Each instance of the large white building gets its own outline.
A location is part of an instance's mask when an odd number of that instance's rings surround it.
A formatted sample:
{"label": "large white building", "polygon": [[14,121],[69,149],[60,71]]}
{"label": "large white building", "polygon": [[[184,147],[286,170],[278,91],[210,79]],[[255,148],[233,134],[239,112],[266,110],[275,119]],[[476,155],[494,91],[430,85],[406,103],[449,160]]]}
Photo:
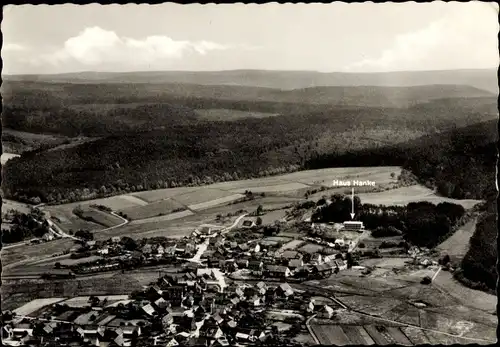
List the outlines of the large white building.
{"label": "large white building", "polygon": [[364,229],[364,227],[363,222],[359,221],[345,221],[343,224],[343,230],[348,231],[360,231]]}

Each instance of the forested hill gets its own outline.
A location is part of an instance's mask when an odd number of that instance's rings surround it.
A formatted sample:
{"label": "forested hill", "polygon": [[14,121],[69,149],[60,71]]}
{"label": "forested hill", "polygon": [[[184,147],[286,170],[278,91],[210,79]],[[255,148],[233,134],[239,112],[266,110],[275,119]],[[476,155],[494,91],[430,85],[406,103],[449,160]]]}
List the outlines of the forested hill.
{"label": "forested hill", "polygon": [[497,266],[498,251],[497,247],[498,227],[498,214],[496,198],[487,205],[487,210],[480,216],[474,233],[470,241],[470,246],[468,251],[461,264],[461,271],[456,273],[456,277],[469,286],[475,288],[492,292],[496,295],[497,279],[498,281]]}
{"label": "forested hill", "polygon": [[[41,101],[45,104],[53,106],[59,105],[92,104],[110,104],[168,102],[181,98],[188,99],[215,99],[223,101],[246,101],[322,105],[340,105],[382,107],[405,107],[437,99],[454,98],[495,97],[493,93],[467,85],[437,84],[399,87],[381,86],[323,86],[285,90],[269,88],[242,86],[186,84],[172,83],[155,84],[137,83],[133,84],[117,83],[85,84],[6,81],[2,87],[2,93],[6,104],[10,105],[23,104],[30,104],[30,99],[36,102]],[[39,100],[42,96],[46,100]]]}
{"label": "forested hill", "polygon": [[[25,82],[5,82],[2,86],[4,105],[2,117],[3,126],[14,130],[70,136],[85,136],[90,137],[123,134],[131,132],[163,129],[172,125],[186,124],[212,120],[200,117],[205,111],[223,115],[214,118],[225,121],[224,114],[232,121],[235,113],[240,118],[251,117],[257,112],[260,118],[278,115],[316,115],[338,117],[337,121],[366,126],[377,122],[386,129],[393,129],[393,123],[407,122],[408,127],[418,124],[418,128],[435,129],[454,124],[465,126],[496,117],[496,97],[485,91],[468,86],[436,85],[409,87],[321,87],[287,91],[265,88],[230,86],[213,86],[170,84],[84,84]],[[346,109],[346,118],[340,113]]]}
{"label": "forested hill", "polygon": [[35,198],[44,201],[72,201],[100,196],[106,192],[123,193],[132,191],[255,177],[287,172],[303,168],[318,168],[342,166],[402,165],[412,171],[424,182],[431,186],[437,186],[440,192],[450,197],[483,199],[494,190],[497,121],[491,121],[463,128],[425,136],[425,127],[407,126],[408,119],[391,123],[392,129],[376,128],[376,116],[366,128],[338,119],[352,119],[358,111],[341,110],[336,118],[330,114],[282,116],[259,119],[247,119],[235,122],[214,122],[172,126],[160,131],[137,133],[126,136],[111,136],[77,146],[38,153],[27,153],[8,162],[4,168],[4,191],[7,197],[18,199]]}
{"label": "forested hill", "polygon": [[490,120],[462,128],[458,128],[437,134],[426,135],[404,143],[373,148],[351,151],[342,154],[332,153],[314,156],[304,164],[305,168],[312,169],[333,166],[358,166],[401,165],[414,173],[425,185],[437,189],[442,195],[453,198],[485,199],[496,195],[496,170],[498,131],[498,120]]}
{"label": "forested hill", "polygon": [[457,85],[466,84],[498,94],[497,70],[493,69],[466,69],[464,70],[417,71],[410,71],[375,73],[342,73],[338,72],[326,73],[311,71],[277,71],[255,70],[209,71],[161,71],[116,73],[104,72],[86,72],[51,75],[17,75],[4,77],[7,81],[16,80],[50,82],[89,83],[170,83],[216,85],[234,85],[283,89],[297,89],[321,86],[358,86],[362,85],[383,86],[408,86],[442,84],[448,84]]}

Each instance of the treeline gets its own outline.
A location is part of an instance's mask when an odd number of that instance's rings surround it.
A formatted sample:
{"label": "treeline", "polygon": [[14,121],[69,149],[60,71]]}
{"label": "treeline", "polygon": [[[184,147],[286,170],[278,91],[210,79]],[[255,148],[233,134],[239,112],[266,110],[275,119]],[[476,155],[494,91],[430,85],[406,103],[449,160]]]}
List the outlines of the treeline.
{"label": "treeline", "polygon": [[50,230],[47,222],[46,222],[38,209],[34,209],[29,213],[23,213],[16,210],[9,211],[5,217],[5,219],[10,221],[11,226],[9,229],[5,228],[2,228],[2,242],[7,244],[10,243],[14,243],[33,238],[40,238]]}
{"label": "treeline", "polygon": [[470,246],[468,251],[461,263],[460,268],[455,274],[455,277],[465,284],[473,288],[491,292],[496,295],[496,291],[498,275],[497,270],[497,261],[498,255],[497,248],[498,224],[497,220],[498,214],[496,201],[494,200],[487,205],[487,210],[480,216],[474,233],[470,240]]}
{"label": "treeline", "polygon": [[[446,238],[465,214],[465,209],[460,205],[445,202],[435,205],[429,202],[410,203],[405,206],[380,206],[369,204],[362,204],[358,196],[354,196],[354,203],[356,214],[356,220],[362,221],[367,229],[376,230],[373,237],[404,235],[405,240],[415,245],[423,247],[433,247]],[[334,222],[341,223],[347,220],[351,220],[352,204],[352,198],[338,194],[331,196],[330,203],[319,207],[312,216],[312,220],[316,222]]]}

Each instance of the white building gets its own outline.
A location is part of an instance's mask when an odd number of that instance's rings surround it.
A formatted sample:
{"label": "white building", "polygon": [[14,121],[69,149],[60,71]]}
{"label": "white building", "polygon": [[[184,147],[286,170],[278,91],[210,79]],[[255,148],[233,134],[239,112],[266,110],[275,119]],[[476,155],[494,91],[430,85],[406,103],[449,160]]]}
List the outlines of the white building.
{"label": "white building", "polygon": [[360,231],[364,229],[363,222],[359,221],[345,221],[343,224],[343,230],[348,231]]}

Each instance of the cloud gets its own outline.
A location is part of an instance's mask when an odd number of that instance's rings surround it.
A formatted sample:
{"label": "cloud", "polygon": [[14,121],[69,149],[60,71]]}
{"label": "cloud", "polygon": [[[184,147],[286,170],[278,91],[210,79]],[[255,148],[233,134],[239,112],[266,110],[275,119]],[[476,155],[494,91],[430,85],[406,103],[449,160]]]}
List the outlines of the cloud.
{"label": "cloud", "polygon": [[24,46],[19,44],[11,43],[7,43],[9,44],[4,44],[2,47],[2,51],[7,52],[18,52],[27,50],[28,49]]}
{"label": "cloud", "polygon": [[498,9],[479,4],[468,3],[473,6],[463,6],[468,4],[455,8],[440,19],[419,30],[398,35],[394,40],[392,45],[386,49],[377,57],[368,58],[349,65],[344,70],[351,71],[375,71],[398,70],[430,69],[481,68],[497,66],[499,61],[497,36],[498,30]]}
{"label": "cloud", "polygon": [[233,49],[255,49],[255,47],[240,45],[229,45],[206,41],[193,42],[184,40],[176,40],[166,36],[157,35],[139,39],[118,36],[115,32],[106,30],[99,27],[91,27],[85,29],[76,36],[70,38],[65,42],[63,47],[50,53],[41,55],[36,61],[41,64],[49,62],[55,65],[68,62],[76,62],[88,66],[116,64],[136,65],[151,64],[167,60],[178,60],[189,54],[206,55],[211,52]]}

